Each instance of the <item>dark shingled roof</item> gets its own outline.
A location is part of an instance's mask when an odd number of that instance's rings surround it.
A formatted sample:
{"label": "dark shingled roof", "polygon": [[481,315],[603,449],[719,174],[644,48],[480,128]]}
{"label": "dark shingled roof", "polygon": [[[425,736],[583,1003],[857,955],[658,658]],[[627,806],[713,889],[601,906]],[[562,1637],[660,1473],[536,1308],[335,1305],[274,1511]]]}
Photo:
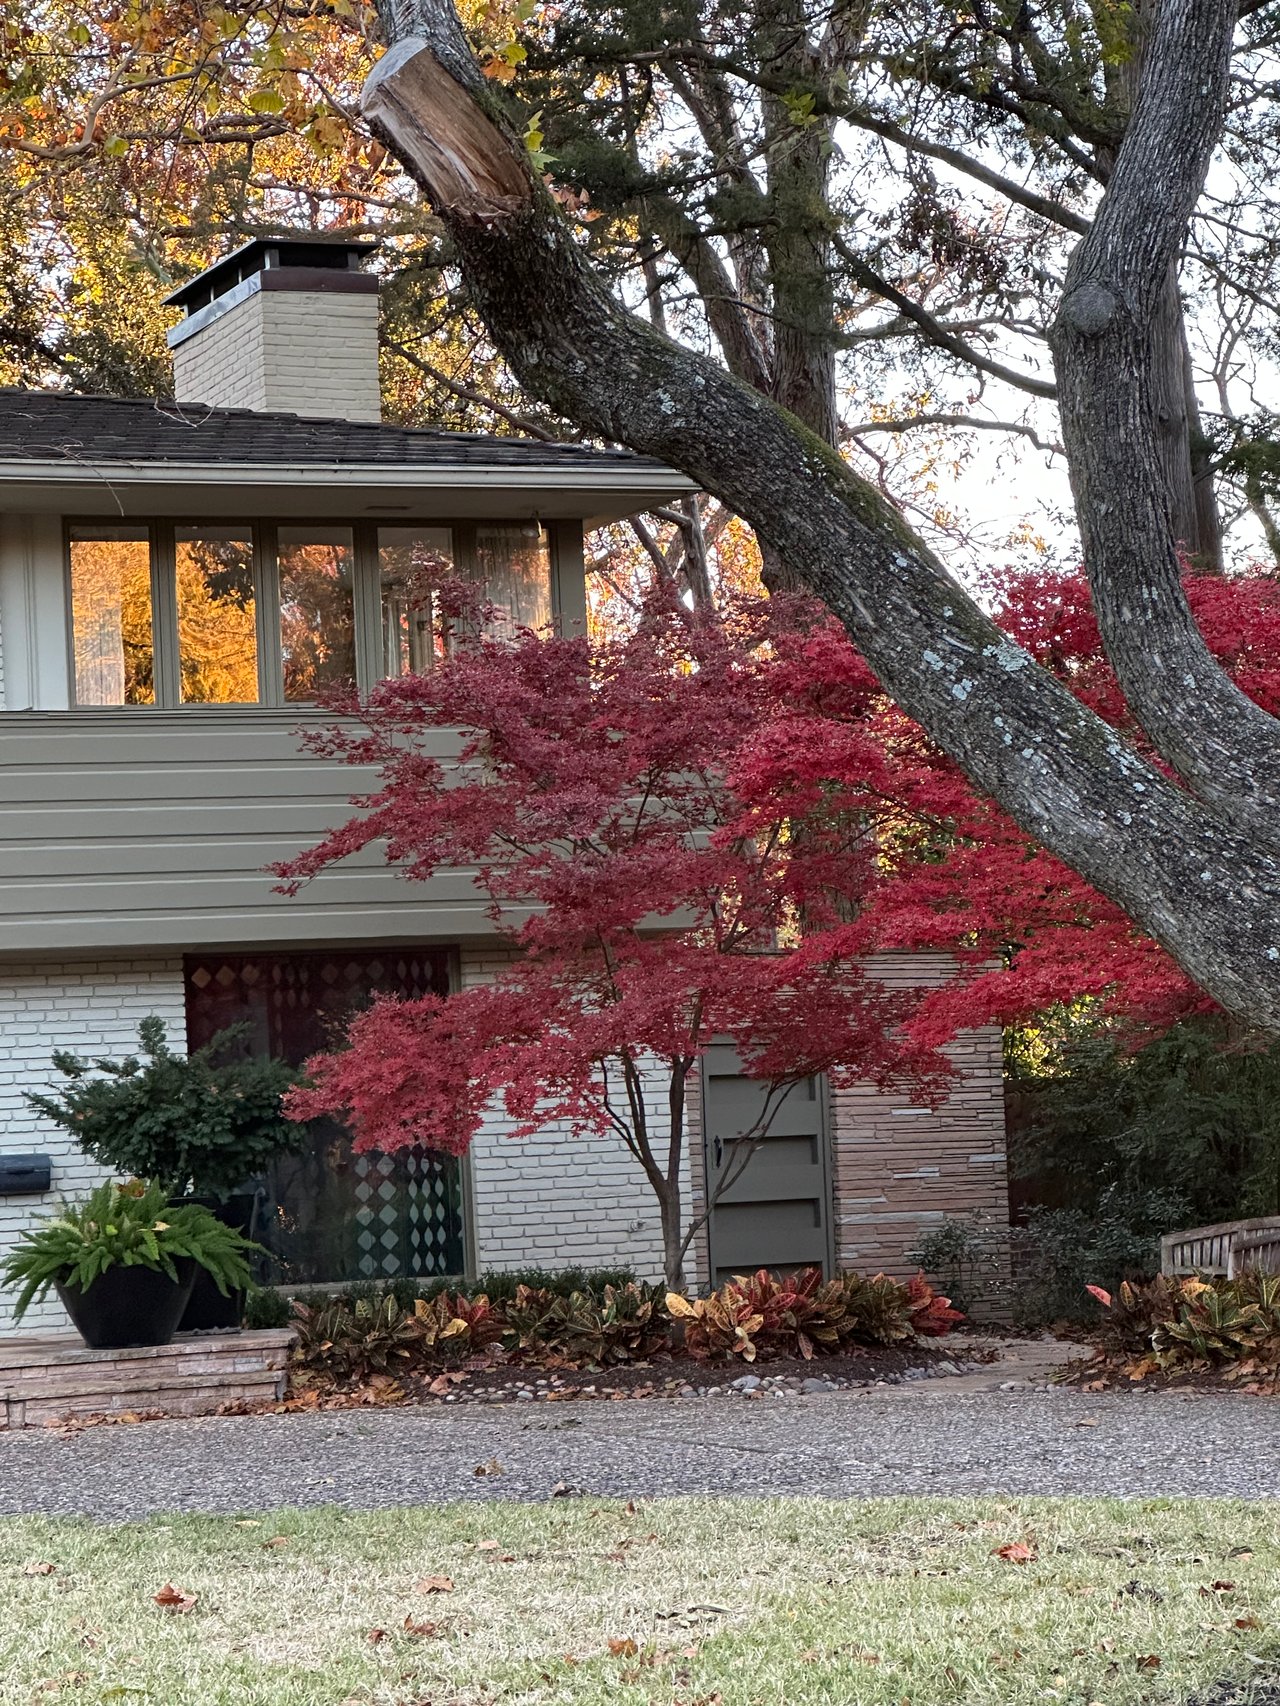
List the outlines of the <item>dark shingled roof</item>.
{"label": "dark shingled roof", "polygon": [[130,400],[56,392],[0,388],[0,462],[64,463],[94,466],[123,463],[386,467],[503,467],[557,471],[570,478],[576,473],[636,470],[665,471],[659,460],[627,452],[517,438],[398,427],[333,419],[318,419],[159,400]]}

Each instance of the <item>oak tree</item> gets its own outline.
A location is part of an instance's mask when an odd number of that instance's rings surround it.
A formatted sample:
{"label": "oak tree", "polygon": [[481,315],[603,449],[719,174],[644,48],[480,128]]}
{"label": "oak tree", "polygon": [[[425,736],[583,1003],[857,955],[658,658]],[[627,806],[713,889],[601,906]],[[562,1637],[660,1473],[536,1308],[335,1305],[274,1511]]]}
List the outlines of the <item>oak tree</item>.
{"label": "oak tree", "polygon": [[423,186],[455,247],[471,297],[508,363],[527,388],[585,430],[669,460],[749,522],[767,547],[837,614],[888,692],[1017,822],[1118,904],[1225,1007],[1270,1027],[1280,1026],[1280,876],[1275,831],[1280,792],[1280,726],[1232,682],[1208,652],[1185,599],[1160,441],[1158,324],[1166,289],[1224,123],[1235,15],[1216,0],[1165,0],[1155,15],[1136,102],[1094,219],[1072,255],[1051,335],[1064,435],[1101,637],[1133,714],[1172,775],[1139,754],[1002,633],[901,517],[818,436],[757,389],[627,312],[589,263],[499,96],[476,62],[452,5],[439,0],[382,0],[383,23],[392,45],[365,86],[365,114]]}

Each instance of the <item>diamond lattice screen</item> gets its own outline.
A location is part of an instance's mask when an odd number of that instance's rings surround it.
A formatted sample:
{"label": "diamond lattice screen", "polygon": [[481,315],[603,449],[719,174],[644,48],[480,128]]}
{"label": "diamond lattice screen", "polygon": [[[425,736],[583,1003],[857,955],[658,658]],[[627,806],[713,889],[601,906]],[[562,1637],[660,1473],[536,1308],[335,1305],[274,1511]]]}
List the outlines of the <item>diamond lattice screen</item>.
{"label": "diamond lattice screen", "polygon": [[[277,1161],[265,1182],[263,1211],[256,1236],[274,1254],[282,1279],[301,1284],[461,1273],[464,1261],[460,1167],[456,1160],[415,1149],[389,1154],[355,1154],[348,1133],[334,1121],[318,1122],[303,1153]],[[197,1049],[230,1025],[244,1027],[239,1047],[253,1054],[270,1054],[297,1066],[318,1051],[340,1045],[349,1019],[381,991],[410,997],[447,992],[449,955],[436,947],[246,955],[218,954],[190,956],[185,963],[188,1046]]]}

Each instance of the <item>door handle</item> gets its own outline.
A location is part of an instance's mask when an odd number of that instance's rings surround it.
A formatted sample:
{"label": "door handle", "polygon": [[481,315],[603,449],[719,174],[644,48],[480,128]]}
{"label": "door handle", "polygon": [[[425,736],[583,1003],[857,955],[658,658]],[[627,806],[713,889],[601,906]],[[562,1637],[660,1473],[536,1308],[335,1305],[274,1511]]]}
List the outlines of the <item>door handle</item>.
{"label": "door handle", "polygon": [[721,1169],[723,1157],[723,1143],[721,1137],[716,1137],[714,1141],[714,1163],[717,1170]]}

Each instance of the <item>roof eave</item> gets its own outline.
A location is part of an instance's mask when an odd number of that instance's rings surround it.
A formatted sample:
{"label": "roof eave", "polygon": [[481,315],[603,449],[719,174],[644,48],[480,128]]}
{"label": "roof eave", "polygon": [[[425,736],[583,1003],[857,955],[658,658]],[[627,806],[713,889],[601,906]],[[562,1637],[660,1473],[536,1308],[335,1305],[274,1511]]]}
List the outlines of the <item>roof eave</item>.
{"label": "roof eave", "polygon": [[580,463],[529,467],[507,464],[452,463],[436,465],[251,463],[188,464],[145,460],[115,461],[85,459],[79,462],[0,461],[0,483],[81,486],[95,483],[247,486],[318,485],[330,487],[335,483],[353,487],[454,488],[508,486],[517,489],[581,487],[586,492],[602,487],[666,493],[673,497],[698,491],[698,484],[674,469],[616,464],[594,467]]}

